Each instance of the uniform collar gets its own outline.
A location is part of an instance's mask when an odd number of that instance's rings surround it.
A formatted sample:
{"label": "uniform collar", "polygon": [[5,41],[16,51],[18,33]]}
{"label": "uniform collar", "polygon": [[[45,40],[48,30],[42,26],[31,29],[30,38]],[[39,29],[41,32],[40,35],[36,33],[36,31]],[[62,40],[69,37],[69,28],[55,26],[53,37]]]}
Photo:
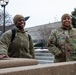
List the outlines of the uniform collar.
{"label": "uniform collar", "polygon": [[71,24],[68,28],[62,25],[61,29],[62,28],[64,30],[71,30],[72,29],[72,25]]}
{"label": "uniform collar", "polygon": [[16,29],[15,27],[16,31],[20,32],[24,32],[23,33],[28,31],[24,29],[22,30],[24,31],[20,31],[19,28],[16,27]]}

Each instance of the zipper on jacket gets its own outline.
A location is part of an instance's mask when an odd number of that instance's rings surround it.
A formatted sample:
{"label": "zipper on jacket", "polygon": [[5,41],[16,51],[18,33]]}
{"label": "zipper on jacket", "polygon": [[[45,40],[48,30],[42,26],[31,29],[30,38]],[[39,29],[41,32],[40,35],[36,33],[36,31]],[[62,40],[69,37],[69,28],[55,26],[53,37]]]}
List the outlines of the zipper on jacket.
{"label": "zipper on jacket", "polygon": [[21,54],[22,54],[23,42],[23,37],[21,37],[21,44],[20,55],[20,59],[22,57]]}

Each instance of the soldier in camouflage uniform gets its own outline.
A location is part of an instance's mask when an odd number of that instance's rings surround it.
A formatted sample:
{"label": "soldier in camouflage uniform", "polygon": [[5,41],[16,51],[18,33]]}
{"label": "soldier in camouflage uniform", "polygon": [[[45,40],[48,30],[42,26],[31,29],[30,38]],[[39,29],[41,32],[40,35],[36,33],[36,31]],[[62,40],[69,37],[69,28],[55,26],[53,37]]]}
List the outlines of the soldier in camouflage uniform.
{"label": "soldier in camouflage uniform", "polygon": [[71,22],[72,24],[71,17],[70,15],[66,13],[67,14],[64,14],[61,18],[62,25],[61,28],[56,29],[52,31],[49,37],[48,44],[48,49],[51,53],[55,55],[55,62],[60,62],[71,61],[75,61],[76,59],[76,29],[72,28],[72,26]]}

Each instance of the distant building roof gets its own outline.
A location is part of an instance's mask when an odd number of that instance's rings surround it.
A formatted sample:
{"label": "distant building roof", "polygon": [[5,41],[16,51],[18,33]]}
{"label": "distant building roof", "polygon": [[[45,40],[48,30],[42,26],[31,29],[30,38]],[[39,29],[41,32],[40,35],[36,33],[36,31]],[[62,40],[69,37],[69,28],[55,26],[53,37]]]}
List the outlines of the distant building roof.
{"label": "distant building roof", "polygon": [[[6,31],[12,28],[13,26],[14,28],[14,24],[7,26],[5,26],[5,31]],[[3,29],[3,26],[0,26],[0,31],[4,30]]]}

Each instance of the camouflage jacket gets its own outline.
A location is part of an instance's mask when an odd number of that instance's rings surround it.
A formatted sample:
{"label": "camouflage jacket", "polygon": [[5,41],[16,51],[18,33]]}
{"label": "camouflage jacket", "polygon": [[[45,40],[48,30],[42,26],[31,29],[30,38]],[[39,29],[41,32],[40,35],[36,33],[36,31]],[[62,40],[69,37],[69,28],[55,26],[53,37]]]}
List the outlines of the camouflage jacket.
{"label": "camouflage jacket", "polygon": [[72,28],[72,29],[67,30],[60,28],[62,29],[58,28],[60,29],[56,29],[52,31],[49,37],[48,44],[48,48],[51,53],[55,55],[55,62],[61,62],[68,61],[72,61],[76,60],[76,29]]}

